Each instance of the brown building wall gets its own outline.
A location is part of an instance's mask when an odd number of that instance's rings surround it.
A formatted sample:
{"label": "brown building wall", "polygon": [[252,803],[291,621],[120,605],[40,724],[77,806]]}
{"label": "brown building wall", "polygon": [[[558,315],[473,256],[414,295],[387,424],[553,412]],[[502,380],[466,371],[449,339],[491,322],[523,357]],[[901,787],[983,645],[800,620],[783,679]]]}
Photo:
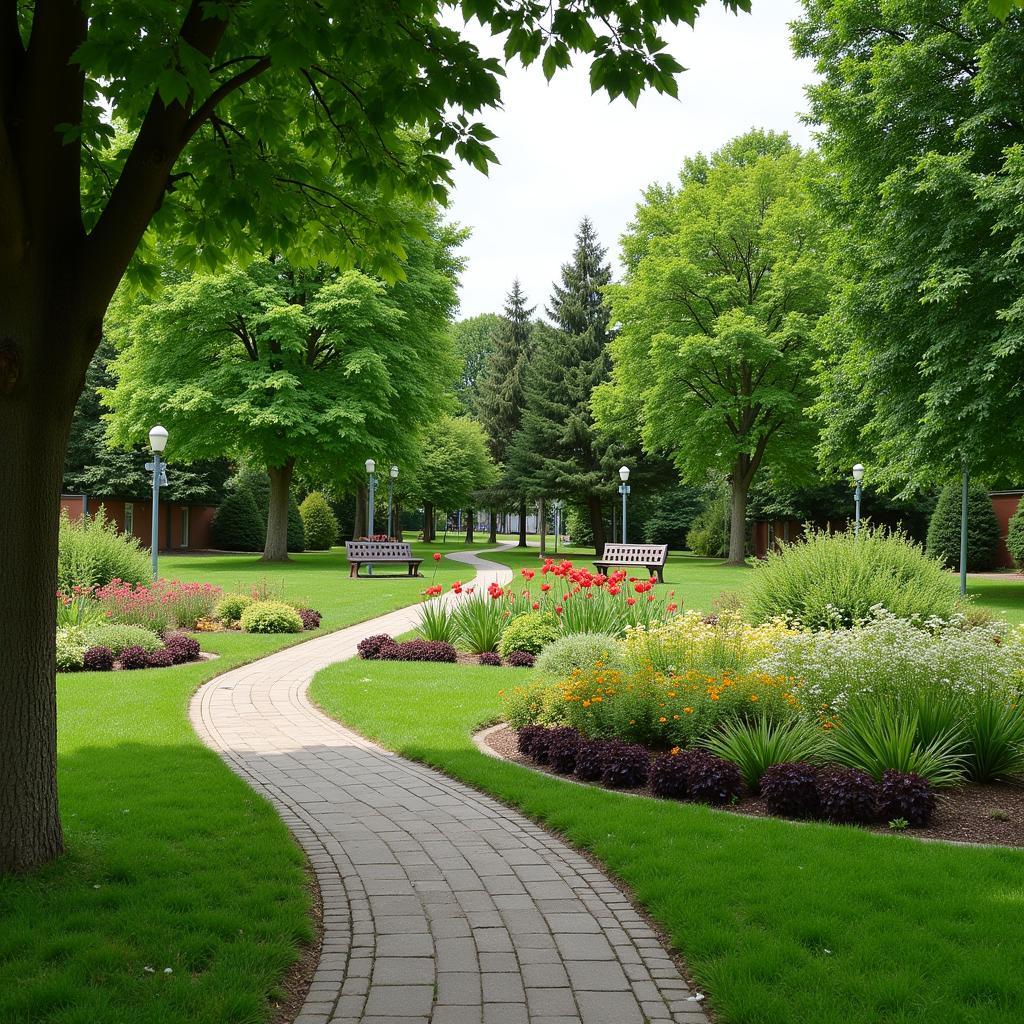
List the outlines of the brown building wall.
{"label": "brown building wall", "polygon": [[1010,518],[1016,511],[1024,493],[1020,490],[1010,492],[996,492],[991,495],[993,509],[1000,527],[1000,538],[997,558],[999,566],[1006,568],[1014,568],[1014,563],[1006,546]]}
{"label": "brown building wall", "polygon": [[[209,505],[187,505],[179,503],[161,503],[159,509],[158,537],[160,550],[166,551],[183,550],[205,550],[212,548],[212,522],[217,508]],[[108,520],[114,522],[120,532],[125,532],[130,509],[132,524],[131,534],[139,540],[144,548],[151,545],[151,513],[152,505],[150,500],[127,502],[121,499],[88,497],[88,499],[88,512],[94,515],[102,505]],[[66,510],[71,519],[81,518],[83,502],[81,495],[61,495],[61,509]],[[187,515],[187,538],[185,523]]]}

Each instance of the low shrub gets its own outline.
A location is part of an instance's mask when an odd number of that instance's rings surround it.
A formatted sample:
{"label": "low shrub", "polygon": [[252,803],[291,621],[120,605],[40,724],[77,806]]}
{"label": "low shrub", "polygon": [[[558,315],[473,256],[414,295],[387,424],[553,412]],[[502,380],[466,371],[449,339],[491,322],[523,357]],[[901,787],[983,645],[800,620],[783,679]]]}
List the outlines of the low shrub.
{"label": "low shrub", "polygon": [[558,620],[546,614],[528,613],[513,618],[503,630],[499,644],[499,653],[506,657],[513,651],[523,651],[536,655],[547,645],[559,638]]}
{"label": "low shrub", "polygon": [[507,666],[515,668],[533,668],[535,664],[535,656],[531,653],[527,651],[517,650],[513,650],[508,655],[506,659]]}
{"label": "low shrub", "polygon": [[832,766],[822,771],[818,777],[818,790],[821,812],[825,817],[834,822],[859,824],[870,823],[876,819],[879,799],[879,787],[871,775],[857,769]]}
{"label": "low shrub", "polygon": [[821,760],[825,752],[827,735],[818,725],[797,719],[781,722],[760,718],[753,722],[740,721],[728,723],[704,741],[704,746],[714,754],[739,765],[745,784],[754,792],[758,791],[761,777],[768,768],[778,764]]}
{"label": "low shrub", "polygon": [[739,798],[742,790],[741,774],[738,765],[706,752],[694,750],[687,753],[687,788],[689,796],[694,801],[719,805],[734,802]]}
{"label": "low shrub", "polygon": [[648,780],[652,793],[658,797],[681,800],[688,796],[688,778],[689,766],[687,752],[678,751],[674,753],[668,753],[658,756],[651,765]]}
{"label": "low shrub", "polygon": [[241,630],[248,633],[272,634],[301,632],[303,628],[302,621],[297,611],[287,604],[272,601],[262,602],[256,601],[244,609],[240,621]]}
{"label": "low shrub", "polygon": [[229,626],[239,621],[246,608],[254,602],[254,598],[247,594],[231,593],[223,596],[218,602],[214,610],[214,617],[224,624]]}
{"label": "low shrub", "polygon": [[136,646],[149,653],[163,647],[163,641],[155,632],[143,626],[130,625],[117,623],[102,623],[86,628],[85,636],[90,646],[105,646],[112,650],[116,658],[120,658],[125,649]]}
{"label": "low shrub", "polygon": [[162,648],[147,655],[147,666],[153,668],[163,668],[170,667],[175,664],[173,652],[166,648]]}
{"label": "low shrub", "polygon": [[560,637],[544,647],[534,663],[537,670],[549,675],[562,678],[570,676],[575,669],[590,671],[599,666],[622,671],[625,667],[622,643],[610,634],[569,634]]}
{"label": "low shrub", "polygon": [[[533,682],[525,686],[517,686],[508,691],[499,691],[504,707],[504,718],[514,729],[529,724],[566,724],[565,704],[562,691],[539,682]],[[500,660],[496,662],[481,662],[488,664],[500,664]],[[493,658],[500,657],[494,653]],[[487,656],[481,655],[481,660]]]}
{"label": "low shrub", "polygon": [[148,582],[151,577],[149,553],[143,551],[138,539],[120,533],[115,523],[107,518],[105,508],[101,506],[93,516],[71,520],[65,510],[60,515],[57,578],[58,590],[70,595],[76,587],[88,588],[106,585],[116,578],[134,585]]}
{"label": "low shrub", "polygon": [[521,754],[525,756],[532,757],[535,743],[538,737],[547,731],[544,726],[529,724],[521,727],[516,730],[517,742],[518,748]]}
{"label": "low shrub", "polygon": [[328,550],[337,542],[339,528],[338,521],[324,494],[318,490],[309,493],[299,506],[299,510],[304,528],[306,549],[315,551]]}
{"label": "low shrub", "polygon": [[575,772],[578,778],[587,781],[598,781],[604,773],[606,753],[610,741],[583,739],[579,746],[576,759]]}
{"label": "low shrub", "polygon": [[869,618],[874,607],[881,607],[900,618],[939,616],[947,619],[956,613],[960,601],[955,578],[902,533],[862,525],[859,535],[811,530],[803,539],[769,555],[754,568],[747,591],[747,614],[754,622],[766,622],[777,618],[794,619],[811,630],[845,628]]}
{"label": "low shrub", "polygon": [[394,643],[393,639],[390,635],[384,634],[379,634],[366,637],[358,642],[357,647],[357,652],[360,658],[367,660],[378,660],[380,656],[380,652],[384,645]]}
{"label": "low shrub", "polygon": [[318,629],[321,625],[322,617],[320,612],[313,609],[306,608],[298,609],[298,613],[301,620],[304,631],[310,631]]}
{"label": "low shrub", "polygon": [[83,666],[85,653],[90,645],[87,634],[81,627],[70,626],[56,630],[56,667],[59,672],[79,671]]}
{"label": "low shrub", "polygon": [[575,769],[577,757],[582,738],[577,731],[569,727],[555,727],[551,732],[548,745],[548,762],[555,772],[562,774],[572,774]]}
{"label": "low shrub", "polygon": [[1023,499],[1009,521],[1007,538],[1005,543],[1018,571],[1024,571],[1024,501]]}
{"label": "low shrub", "polygon": [[171,654],[175,664],[190,662],[198,659],[200,654],[200,643],[193,638],[183,633],[168,633],[164,639],[165,647]]}
{"label": "low shrub", "polygon": [[611,741],[606,746],[603,757],[603,769],[600,781],[605,785],[615,788],[636,788],[646,784],[650,769],[650,754],[643,745]]}
{"label": "low shrub", "polygon": [[879,791],[879,810],[882,820],[904,819],[910,826],[921,827],[928,824],[935,808],[936,799],[932,788],[927,780],[916,774],[889,770],[883,773]]}
{"label": "low shrub", "polygon": [[115,658],[110,648],[103,646],[94,646],[85,650],[83,658],[83,669],[87,671],[100,671],[104,672],[113,670]]}
{"label": "low shrub", "polygon": [[454,663],[457,661],[457,651],[451,644],[439,641],[429,641],[421,639],[414,639],[398,645],[400,654],[397,660],[408,661]]}
{"label": "low shrub", "polygon": [[378,660],[389,661],[402,661],[402,645],[398,642],[394,640],[390,640],[381,645],[377,656]]}
{"label": "low shrub", "polygon": [[131,645],[124,649],[121,653],[119,660],[122,669],[129,670],[143,669],[149,666],[149,658],[152,652],[148,652],[145,648],[139,645]]}
{"label": "low shrub", "polygon": [[497,653],[491,652],[485,652],[479,655],[478,661],[480,665],[496,667],[500,667],[502,664],[502,659]]}
{"label": "low shrub", "polygon": [[760,789],[771,814],[794,818],[808,818],[818,816],[821,804],[818,788],[819,769],[815,765],[799,762],[776,764],[766,769],[760,780]]}
{"label": "low shrub", "polygon": [[550,745],[554,730],[546,727],[540,727],[534,734],[530,744],[531,752],[530,756],[539,764],[548,764]]}

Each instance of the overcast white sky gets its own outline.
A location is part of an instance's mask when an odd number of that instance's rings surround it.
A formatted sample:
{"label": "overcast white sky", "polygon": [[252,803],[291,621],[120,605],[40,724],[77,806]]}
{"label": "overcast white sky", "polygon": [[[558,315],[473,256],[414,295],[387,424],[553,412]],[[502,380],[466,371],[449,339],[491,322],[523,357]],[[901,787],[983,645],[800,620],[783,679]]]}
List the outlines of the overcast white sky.
{"label": "overcast white sky", "polygon": [[[624,98],[611,103],[603,93],[591,96],[586,65],[560,72],[547,84],[537,64],[526,70],[513,64],[502,86],[504,109],[484,118],[499,137],[493,144],[501,162],[487,177],[464,165],[458,165],[449,216],[474,232],[462,251],[468,262],[461,286],[461,317],[501,310],[504,296],[516,275],[541,314],[560,267],[570,254],[576,228],[583,215],[591,216],[617,270],[618,239],[630,220],[641,192],[650,182],[674,180],[685,156],[715,149],[731,137],[755,126],[787,131],[799,143],[810,144],[810,132],[798,119],[806,104],[804,88],[814,77],[810,65],[796,60],[790,51],[787,24],[800,13],[796,0],[755,0],[753,14],[731,15],[711,0],[694,27],[668,33],[669,50],[688,70],[680,76],[680,100],[645,92],[634,109]],[[500,52],[475,24],[468,31],[487,52]]]}

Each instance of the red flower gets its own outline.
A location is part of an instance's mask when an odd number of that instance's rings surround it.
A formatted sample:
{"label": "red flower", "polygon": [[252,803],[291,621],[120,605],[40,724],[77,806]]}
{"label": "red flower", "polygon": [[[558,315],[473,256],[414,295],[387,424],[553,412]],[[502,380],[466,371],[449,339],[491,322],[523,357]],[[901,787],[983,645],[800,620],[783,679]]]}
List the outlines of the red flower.
{"label": "red flower", "polygon": [[538,602],[533,602],[532,607],[533,611],[539,610],[540,606]]}
{"label": "red flower", "polygon": [[674,602],[667,604],[667,611],[674,614],[678,609],[678,604]]}
{"label": "red flower", "polygon": [[543,583],[540,588],[542,592],[546,593],[551,590],[551,585],[547,583]]}
{"label": "red flower", "polygon": [[556,614],[561,615],[563,611],[563,607],[561,605],[557,605],[554,609]]}
{"label": "red flower", "polygon": [[536,572],[532,569],[525,568],[521,570],[521,574],[525,579],[529,581],[534,579]]}
{"label": "red flower", "polygon": [[435,552],[432,557],[435,562],[439,562],[440,561],[442,556],[440,552]]}
{"label": "red flower", "polygon": [[630,598],[627,598],[627,605],[632,606],[636,605],[636,599],[632,597],[628,597]]}

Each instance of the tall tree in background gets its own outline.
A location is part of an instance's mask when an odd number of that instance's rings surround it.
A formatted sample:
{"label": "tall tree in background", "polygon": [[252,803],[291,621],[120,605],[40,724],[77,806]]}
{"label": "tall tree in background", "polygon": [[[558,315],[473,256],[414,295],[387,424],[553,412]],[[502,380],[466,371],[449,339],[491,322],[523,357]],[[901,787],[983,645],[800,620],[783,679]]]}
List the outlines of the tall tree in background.
{"label": "tall tree in background", "polygon": [[868,462],[873,483],[907,491],[958,475],[963,463],[979,476],[1024,475],[1024,145],[1024,19],[1018,12],[1001,23],[981,3],[935,2],[919,6],[864,4],[851,0],[806,0],[804,18],[794,25],[797,53],[815,59],[821,80],[810,89],[812,118],[823,128],[821,143],[833,186],[825,195],[827,210],[844,233],[837,257],[843,285],[821,331],[828,355],[820,412],[824,460],[846,472],[854,462]]}
{"label": "tall tree in background", "polygon": [[476,415],[481,378],[489,356],[495,346],[495,340],[501,328],[502,320],[498,314],[485,313],[455,322],[452,326],[451,333],[456,356],[461,361],[461,373],[456,388],[456,395],[464,410],[471,415]]}
{"label": "tall tree in background", "polygon": [[[502,500],[518,499],[519,525],[519,547],[526,547],[526,489],[509,462],[516,435],[522,423],[524,400],[524,378],[531,351],[531,339],[534,328],[531,318],[535,308],[529,306],[517,278],[507,296],[501,324],[481,374],[477,405],[477,416],[487,435],[492,458],[503,471],[497,492]],[[492,500],[490,533],[494,534],[496,514]]]}
{"label": "tall tree in background", "polygon": [[603,288],[611,282],[611,268],[591,222],[584,217],[577,232],[573,258],[561,267],[561,282],[555,284],[547,313],[557,329],[545,332],[537,339],[524,381],[524,409],[521,428],[516,437],[511,459],[513,468],[538,494],[563,497],[588,508],[594,546],[599,554],[606,542],[602,512],[602,493],[608,490],[607,448],[596,431],[591,406],[592,390],[609,377],[609,314],[603,299]]}
{"label": "tall tree in background", "polygon": [[[825,267],[828,236],[810,196],[820,165],[814,154],[804,154],[783,135],[752,130],[710,156],[686,160],[679,189],[652,187],[624,241],[627,275],[622,283],[608,287],[613,320],[623,326],[613,343],[614,381],[598,389],[595,411],[632,406],[640,420],[645,448],[670,455],[686,482],[702,484],[710,471],[727,472],[731,491],[730,563],[744,562],[747,493],[760,467],[769,462],[776,473],[798,476],[809,471],[816,432],[805,410],[816,397],[813,372],[818,353],[813,330],[827,306],[830,282]],[[602,389],[618,391],[617,402],[600,399]]]}

